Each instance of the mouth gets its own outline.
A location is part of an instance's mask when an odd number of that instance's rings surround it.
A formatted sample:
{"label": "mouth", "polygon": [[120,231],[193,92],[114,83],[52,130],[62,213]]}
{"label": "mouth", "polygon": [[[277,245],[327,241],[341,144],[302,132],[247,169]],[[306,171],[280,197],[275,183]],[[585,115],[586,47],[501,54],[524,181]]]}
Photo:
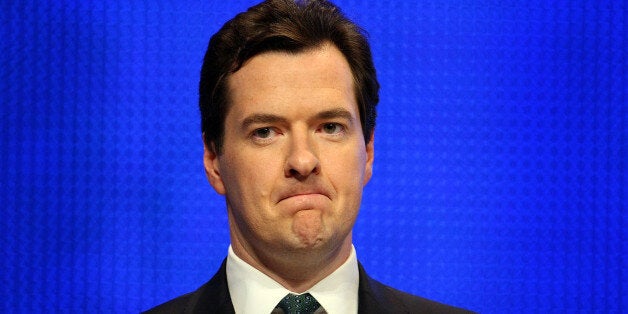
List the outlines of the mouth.
{"label": "mouth", "polygon": [[318,197],[322,196],[330,199],[329,193],[321,188],[302,188],[296,187],[289,190],[279,196],[278,203],[290,199],[305,199],[313,197]]}

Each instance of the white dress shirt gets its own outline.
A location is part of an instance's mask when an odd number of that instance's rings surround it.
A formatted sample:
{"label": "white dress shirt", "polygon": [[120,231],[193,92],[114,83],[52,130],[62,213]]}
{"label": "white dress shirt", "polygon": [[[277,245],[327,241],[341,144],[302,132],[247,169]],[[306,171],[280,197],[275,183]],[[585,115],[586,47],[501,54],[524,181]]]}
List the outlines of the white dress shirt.
{"label": "white dress shirt", "polygon": [[[286,294],[291,292],[269,277],[245,262],[235,254],[231,246],[229,246],[226,268],[228,287],[236,314],[249,314],[270,313]],[[358,307],[358,298],[359,278],[357,258],[353,245],[349,258],[336,270],[304,293],[309,293],[318,301],[328,314],[338,314],[357,313]]]}

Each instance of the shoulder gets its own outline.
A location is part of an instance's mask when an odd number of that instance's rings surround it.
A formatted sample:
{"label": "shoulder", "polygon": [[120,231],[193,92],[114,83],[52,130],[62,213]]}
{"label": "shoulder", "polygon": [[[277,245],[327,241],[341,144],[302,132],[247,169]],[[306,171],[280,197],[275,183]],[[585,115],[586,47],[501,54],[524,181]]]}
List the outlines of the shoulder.
{"label": "shoulder", "polygon": [[142,312],[142,314],[146,314],[177,313],[183,313],[186,307],[190,300],[192,293],[187,294],[183,295],[176,298],[154,307],[146,311]]}
{"label": "shoulder", "polygon": [[410,294],[382,284],[378,282],[381,286],[380,290],[384,296],[385,299],[399,306],[403,309],[405,313],[472,313],[474,312],[441,303],[421,297]]}
{"label": "shoulder", "polygon": [[386,285],[368,276],[360,264],[360,282],[359,295],[360,313],[450,313],[454,314],[461,313],[474,313],[470,311],[431,300],[404,292]]}
{"label": "shoulder", "polygon": [[207,282],[195,291],[178,297],[148,310],[144,313],[150,314],[173,313],[234,313],[234,311],[228,288],[226,277],[226,263],[225,260],[215,275]]}

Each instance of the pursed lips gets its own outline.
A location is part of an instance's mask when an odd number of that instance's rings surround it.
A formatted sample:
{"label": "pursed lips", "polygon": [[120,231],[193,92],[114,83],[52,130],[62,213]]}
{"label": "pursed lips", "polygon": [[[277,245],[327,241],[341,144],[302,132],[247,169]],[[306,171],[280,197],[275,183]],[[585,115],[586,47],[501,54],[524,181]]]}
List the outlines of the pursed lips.
{"label": "pursed lips", "polygon": [[324,189],[317,187],[312,188],[312,187],[307,188],[307,187],[299,187],[295,188],[292,188],[285,192],[281,194],[278,199],[278,203],[284,200],[294,197],[313,195],[321,195],[330,198],[329,193]]}

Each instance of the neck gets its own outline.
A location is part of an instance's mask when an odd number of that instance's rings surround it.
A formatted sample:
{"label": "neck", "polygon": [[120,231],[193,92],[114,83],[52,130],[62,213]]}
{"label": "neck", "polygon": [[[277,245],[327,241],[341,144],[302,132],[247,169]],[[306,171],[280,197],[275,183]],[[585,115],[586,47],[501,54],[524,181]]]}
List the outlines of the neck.
{"label": "neck", "polygon": [[297,293],[301,293],[307,291],[320,281],[338,269],[348,258],[352,250],[351,232],[338,247],[332,248],[323,248],[299,251],[270,252],[266,250],[257,250],[251,247],[248,247],[241,242],[234,239],[232,233],[232,247],[235,254],[241,259],[250,265],[274,280],[290,291]]}

